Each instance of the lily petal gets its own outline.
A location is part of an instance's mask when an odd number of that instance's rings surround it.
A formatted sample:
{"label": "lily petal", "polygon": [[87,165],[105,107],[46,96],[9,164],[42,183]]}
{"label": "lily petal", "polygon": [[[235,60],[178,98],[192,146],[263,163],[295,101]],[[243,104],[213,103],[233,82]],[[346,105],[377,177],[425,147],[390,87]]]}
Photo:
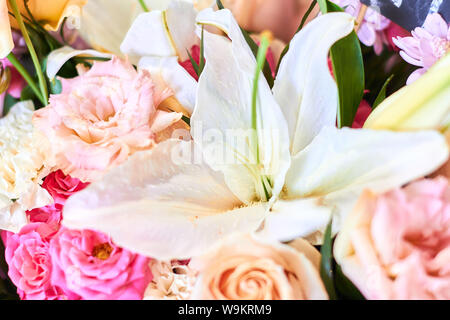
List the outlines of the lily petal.
{"label": "lily petal", "polygon": [[328,53],[333,44],[350,33],[354,27],[354,18],[345,13],[331,13],[319,17],[313,20],[293,38],[290,44],[290,49],[282,60],[273,90],[275,97],[283,112],[288,123],[291,144],[290,149],[293,156],[308,145],[324,126],[333,126],[336,121],[338,102],[338,93],[336,84],[330,73],[328,65]]}
{"label": "lily petal", "polygon": [[260,233],[268,238],[273,238],[282,242],[290,241],[299,237],[305,237],[313,234],[318,231],[323,231],[331,219],[333,212],[333,208],[325,205],[317,198],[309,199],[283,200],[276,201],[265,221],[263,230]]}
{"label": "lily petal", "polygon": [[8,8],[7,4],[7,0],[0,0],[0,59],[5,58],[12,50],[14,48],[14,44],[11,32],[11,28],[9,20]]}
{"label": "lily petal", "polygon": [[286,171],[290,164],[289,143],[286,121],[264,77],[260,77],[258,89],[257,135],[260,160],[258,164],[255,148],[254,132],[252,128],[252,93],[256,61],[237,24],[229,10],[214,11],[206,8],[197,16],[197,22],[202,25],[216,26],[227,34],[229,38],[204,31],[204,37],[206,64],[199,80],[197,95],[197,103],[191,121],[193,139],[204,146],[206,161],[215,169],[224,172],[226,182],[233,192],[245,203],[264,198],[264,190],[261,180],[265,175],[271,181],[272,196],[277,197],[283,185]]}
{"label": "lily petal", "polygon": [[332,127],[326,127],[320,133],[306,149],[293,158],[292,165],[287,175],[286,184],[288,198],[303,197],[326,196],[351,192],[359,193],[364,189],[368,188],[375,192],[384,192],[431,173],[447,160],[449,152],[444,136],[435,131],[424,131],[404,133],[363,129],[357,130],[346,128],[340,130]]}
{"label": "lily petal", "polygon": [[170,87],[174,92],[177,99],[190,115],[193,111],[196,98],[197,83],[178,62],[188,60],[188,52],[199,40],[195,32],[195,22],[196,12],[192,4],[184,1],[171,1],[166,11],[154,11],[142,14],[137,17],[127,34],[121,46],[121,51],[128,56],[131,62],[149,71],[157,84],[162,87]]}
{"label": "lily petal", "polygon": [[189,74],[178,62],[178,58],[174,56],[175,57],[158,58],[160,57],[145,57],[140,60],[138,65],[140,69],[144,69],[149,71],[155,84],[161,88],[161,90],[168,87],[173,91],[175,96],[180,103],[190,115],[194,109],[196,100],[197,82]]}
{"label": "lily petal", "polygon": [[[332,127],[327,127],[322,130],[309,146],[293,158],[291,167],[286,177],[286,189],[285,200],[303,198],[314,198],[317,204],[316,209],[308,210],[309,220],[303,225],[297,224],[299,229],[297,236],[307,236],[307,227],[318,221],[318,213],[322,206],[328,206],[333,209],[333,233],[339,232],[342,221],[350,211],[361,192],[366,189],[376,193],[382,193],[424,176],[433,172],[447,160],[449,155],[449,149],[443,136],[436,131],[422,131],[410,133],[401,133],[371,130],[355,130],[346,128],[339,130]],[[323,231],[326,224],[323,224],[317,231]],[[286,226],[291,226],[287,218]]]}
{"label": "lily petal", "polygon": [[167,25],[166,25],[163,11],[154,11],[140,14],[135,20],[126,35],[120,47],[121,52],[127,55],[131,62],[135,64],[143,57],[169,57],[176,56],[176,51],[168,35]]}
{"label": "lily petal", "polygon": [[113,169],[101,180],[92,184],[86,189],[72,196],[65,205],[63,224],[69,228],[98,230],[110,235],[115,243],[132,251],[160,260],[183,259],[202,254],[217,240],[233,232],[250,232],[256,230],[266,215],[267,207],[260,205],[240,208],[242,204],[225,185],[222,174],[215,172],[205,165],[184,164],[176,158],[179,151],[192,146],[192,142],[185,142],[178,140],[169,140],[159,144],[153,149],[147,152],[141,152],[130,158],[125,164]]}
{"label": "lily petal", "polygon": [[120,46],[134,20],[139,14],[143,12],[139,2],[135,0],[89,0],[87,4],[83,7],[81,19],[80,33],[85,40],[96,50],[112,53],[116,55],[121,56]]}
{"label": "lily petal", "polygon": [[130,60],[136,64],[141,57],[165,57],[178,56],[181,62],[189,59],[187,52],[196,44],[199,42],[195,32],[195,19],[197,14],[192,4],[182,1],[173,1],[165,11],[153,11],[146,13],[140,14],[133,23],[130,29],[126,35],[120,48],[123,53],[129,56]]}
{"label": "lily petal", "polygon": [[67,61],[76,56],[87,55],[95,57],[110,58],[113,56],[110,54],[102,53],[95,50],[76,50],[68,46],[63,47],[53,51],[49,54],[47,62],[47,68],[46,72],[49,79],[52,80],[56,77],[57,74],[62,67]]}

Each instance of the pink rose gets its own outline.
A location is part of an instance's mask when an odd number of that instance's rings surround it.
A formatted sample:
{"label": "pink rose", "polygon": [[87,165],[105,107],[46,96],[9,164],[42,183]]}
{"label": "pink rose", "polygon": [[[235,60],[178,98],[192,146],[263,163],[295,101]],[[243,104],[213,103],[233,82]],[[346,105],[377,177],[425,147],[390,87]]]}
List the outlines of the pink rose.
{"label": "pink rose", "polygon": [[427,179],[412,183],[406,187],[378,196],[365,191],[354,210],[349,216],[336,240],[335,257],[345,274],[356,285],[367,299],[450,299],[450,187],[447,179],[441,177],[431,180]]}
{"label": "pink rose", "polygon": [[98,179],[109,169],[125,161],[128,157],[136,152],[152,148],[155,144],[157,135],[181,119],[182,114],[157,110],[158,104],[173,94],[167,89],[162,92],[157,92],[151,78],[150,74],[144,70],[136,71],[130,63],[114,57],[111,61],[94,63],[93,67],[88,72],[73,79],[62,79],[63,90],[61,94],[50,96],[50,105],[35,112],[33,120],[34,125],[47,137],[51,145],[51,153],[47,160],[47,166],[56,167],[66,174],[85,182]]}
{"label": "pink rose", "polygon": [[55,204],[27,211],[28,218],[32,223],[36,222],[45,223],[50,227],[57,231],[59,230],[60,224],[62,217],[62,212],[63,206],[59,204]]}
{"label": "pink rose", "polygon": [[74,193],[82,190],[89,185],[87,183],[83,183],[78,179],[67,176],[60,170],[58,170],[49,174],[45,179],[42,185],[43,188],[47,190],[57,204],[64,205],[66,200]]}
{"label": "pink rose", "polygon": [[129,300],[142,299],[147,286],[152,279],[152,275],[148,266],[149,259],[118,247],[112,243],[109,237],[101,233],[87,230],[79,231],[62,228],[58,234],[51,240],[50,249],[53,263],[52,284],[61,287],[70,299],[80,298],[90,300],[116,299]]}
{"label": "pink rose", "polygon": [[43,223],[31,223],[22,228],[18,234],[8,233],[5,243],[6,249],[5,254],[5,258],[9,268],[8,274],[11,280],[17,287],[21,299],[40,300],[48,300],[64,298],[60,289],[51,285],[50,281],[51,277],[52,267],[51,258],[49,254],[49,245],[48,241],[55,232],[54,229]]}

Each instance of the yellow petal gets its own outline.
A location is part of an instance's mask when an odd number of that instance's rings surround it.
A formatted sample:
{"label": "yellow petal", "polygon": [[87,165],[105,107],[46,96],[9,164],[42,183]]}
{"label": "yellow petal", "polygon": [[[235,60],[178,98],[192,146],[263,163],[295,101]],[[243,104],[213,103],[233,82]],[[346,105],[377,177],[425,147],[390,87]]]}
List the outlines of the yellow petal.
{"label": "yellow petal", "polygon": [[403,88],[388,98],[374,110],[366,122],[364,127],[372,129],[406,130],[437,129],[441,130],[450,124],[450,54],[447,55],[418,80],[412,84]]}
{"label": "yellow petal", "polygon": [[10,53],[14,46],[13,40],[12,38],[11,29],[9,21],[8,14],[7,0],[0,0],[0,59],[4,58]]}
{"label": "yellow petal", "polygon": [[[81,9],[87,2],[87,0],[29,0],[28,6],[35,20],[41,22],[45,29],[52,31],[56,31],[66,17],[72,19],[68,21],[72,26],[78,28],[79,26],[79,21],[81,14]],[[28,16],[26,8],[23,0],[17,1],[20,12],[26,16]],[[17,23],[12,19],[12,24],[14,28],[18,28]]]}

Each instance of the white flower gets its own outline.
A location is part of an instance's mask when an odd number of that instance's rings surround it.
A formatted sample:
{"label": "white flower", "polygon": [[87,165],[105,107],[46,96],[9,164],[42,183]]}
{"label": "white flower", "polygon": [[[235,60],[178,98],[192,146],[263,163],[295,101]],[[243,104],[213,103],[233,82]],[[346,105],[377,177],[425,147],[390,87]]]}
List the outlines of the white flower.
{"label": "white flower", "polygon": [[144,296],[144,300],[185,300],[189,299],[195,283],[196,275],[194,271],[190,268],[188,264],[184,264],[177,261],[165,261],[151,260],[149,266],[153,276],[153,278],[146,290]]}
{"label": "white flower", "polygon": [[[84,228],[95,229],[109,234],[117,244],[144,255],[164,260],[177,258],[183,259],[202,254],[218,241],[230,234],[241,232],[246,233],[258,230],[264,220],[264,233],[277,239],[288,240],[313,234],[324,229],[330,218],[334,215],[334,231],[340,230],[340,223],[363,189],[369,188],[377,192],[382,192],[432,172],[448,159],[448,148],[442,135],[436,132],[398,133],[386,131],[339,129],[335,128],[338,96],[336,84],[329,72],[327,59],[330,46],[353,31],[354,19],[346,13],[330,13],[313,20],[292,39],[290,49],[281,64],[273,91],[261,75],[257,92],[257,110],[255,114],[252,104],[252,93],[256,61],[229,9],[215,12],[207,8],[197,16],[197,24],[219,27],[228,37],[204,31],[206,65],[199,80],[196,105],[191,120],[193,142],[170,140],[160,144],[149,152],[137,154],[122,166],[112,170],[105,177],[69,199],[65,207],[63,224],[70,228]],[[205,159],[203,163],[177,162],[175,156],[179,150],[194,145],[201,149]],[[219,136],[248,131],[257,135],[242,141],[231,139],[210,139],[212,131]],[[217,155],[221,149],[239,161],[229,163]]]}
{"label": "white flower", "polygon": [[0,166],[0,228],[14,232],[18,232],[22,226],[27,223],[26,210],[45,206],[52,202],[51,196],[43,189],[39,185],[43,172],[44,154],[40,140],[31,123],[34,107],[32,103],[28,101],[19,103],[14,106],[5,118],[0,119],[0,155],[1,159]]}

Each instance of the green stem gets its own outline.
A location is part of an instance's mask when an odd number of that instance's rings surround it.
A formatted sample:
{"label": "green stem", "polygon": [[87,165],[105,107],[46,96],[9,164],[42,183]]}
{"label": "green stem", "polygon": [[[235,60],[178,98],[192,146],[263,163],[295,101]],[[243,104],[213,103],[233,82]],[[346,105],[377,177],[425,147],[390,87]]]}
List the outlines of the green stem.
{"label": "green stem", "polygon": [[150,11],[146,4],[145,4],[144,0],[138,0],[142,8],[145,12],[149,12]]}
{"label": "green stem", "polygon": [[30,87],[44,105],[48,104],[47,103],[42,96],[40,91],[38,87],[31,76],[28,72],[12,52],[6,57],[29,85]]}
{"label": "green stem", "polygon": [[9,0],[11,7],[21,31],[29,51],[38,77],[42,97],[44,100],[44,106],[48,104],[48,93],[46,80],[42,71],[40,63],[37,55],[24,23],[24,22],[17,5],[16,0]]}
{"label": "green stem", "polygon": [[252,128],[254,133],[255,139],[257,163],[259,164],[260,160],[259,155],[259,149],[257,135],[257,109],[258,91],[259,81],[260,75],[263,69],[266,59],[267,52],[270,45],[270,41],[268,37],[263,34],[261,40],[257,56],[257,65],[254,79],[253,83],[252,100]]}

